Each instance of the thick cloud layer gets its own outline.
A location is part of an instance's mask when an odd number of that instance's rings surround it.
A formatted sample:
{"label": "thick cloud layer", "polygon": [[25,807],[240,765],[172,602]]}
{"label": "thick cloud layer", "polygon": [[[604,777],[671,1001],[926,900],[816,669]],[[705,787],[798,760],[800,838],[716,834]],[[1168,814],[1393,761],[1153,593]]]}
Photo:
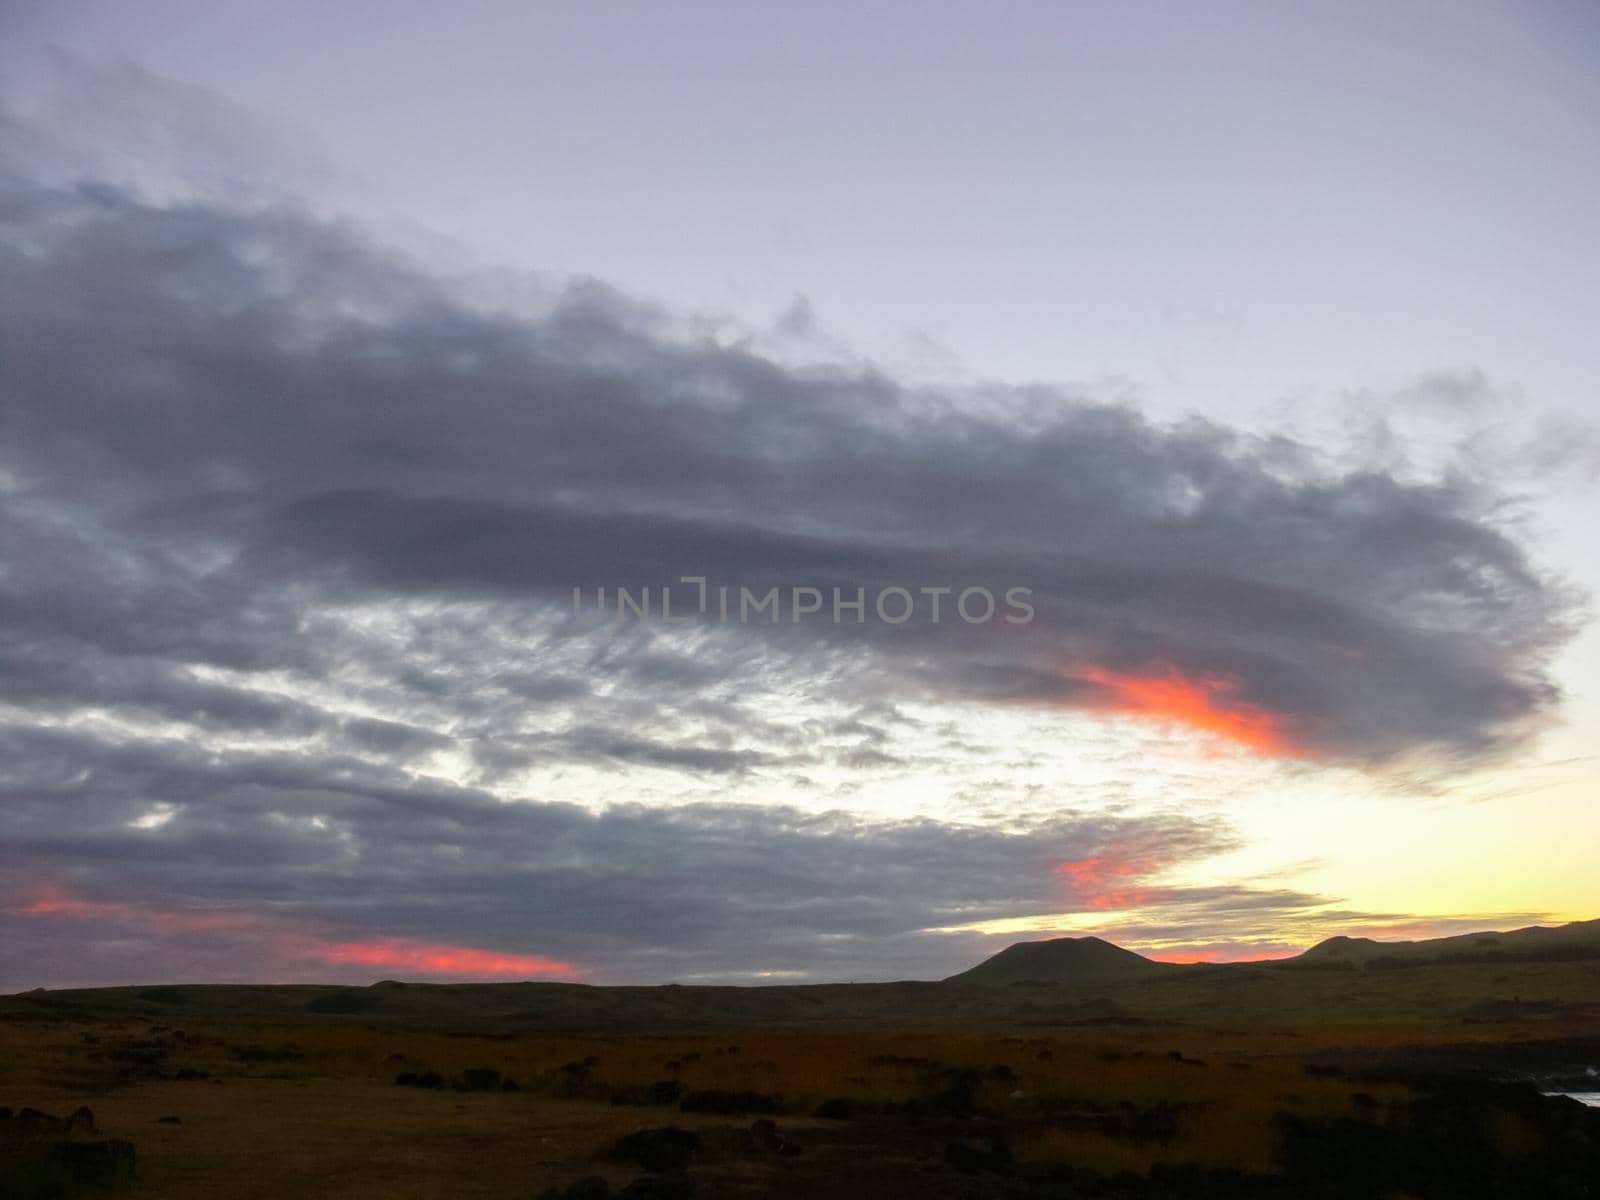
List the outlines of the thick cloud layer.
{"label": "thick cloud layer", "polygon": [[[649,770],[703,782],[771,772],[849,790],[905,757],[892,732],[913,702],[1030,707],[1173,723],[1269,757],[1371,768],[1465,768],[1513,749],[1550,717],[1558,698],[1545,664],[1570,631],[1571,599],[1529,562],[1502,516],[1506,498],[1484,479],[1330,467],[1309,448],[1204,422],[1156,426],[1132,410],[1041,388],[940,393],[855,369],[785,367],[750,348],[682,337],[665,316],[594,283],[569,286],[535,309],[503,307],[306,209],[204,200],[158,203],[101,182],[47,183],[13,160],[0,165],[0,812],[14,912],[8,980],[49,956],[51,922],[96,928],[101,957],[141,966],[141,940],[197,911],[241,912],[287,963],[394,962],[469,942],[622,978],[739,972],[767,952],[789,969],[880,976],[933,961],[922,930],[1094,903],[1058,866],[1120,852],[1131,880],[1228,845],[1227,831],[1194,817],[1069,814],[1009,827],[862,818],[723,804],[589,810],[528,793],[528,772]],[[691,600],[683,575],[747,590],[818,588],[824,611],[803,621],[643,626],[572,618],[571,589],[674,587],[674,604]],[[951,610],[963,588],[1028,588],[1033,621],[968,623]],[[890,588],[951,588],[942,619],[877,620],[870,598]],[[868,595],[866,620],[829,621],[833,589]],[[359,929],[391,950],[328,957]]]}
{"label": "thick cloud layer", "polygon": [[[293,754],[216,754],[187,743],[115,740],[104,733],[12,729],[0,744],[9,771],[3,796],[6,933],[0,981],[82,980],[86,944],[96,978],[141,979],[180,958],[188,975],[235,979],[261,970],[309,978],[328,976],[341,948],[422,945],[517,953],[508,973],[597,979],[746,978],[763,971],[869,978],[924,974],[971,957],[979,938],[929,937],[920,931],[1092,900],[1093,891],[1062,884],[1052,868],[1064,855],[1135,854],[1158,865],[1222,849],[1230,836],[1212,821],[1073,813],[1012,830],[916,820],[878,822],[771,806],[702,804],[663,809],[619,805],[597,813],[569,804],[502,803],[484,792],[425,783],[354,760]],[[390,975],[419,965],[398,957]],[[530,953],[552,965],[540,970],[525,962]]]}
{"label": "thick cloud layer", "polygon": [[[657,337],[647,314],[594,287],[575,288],[535,319],[483,311],[343,229],[291,212],[149,207],[107,190],[43,191],[17,186],[8,195],[5,286],[0,298],[9,507],[37,512],[29,537],[54,547],[39,523],[55,520],[84,553],[83,570],[110,570],[83,537],[131,539],[161,588],[181,571],[186,601],[231,622],[292,581],[318,592],[490,598],[569,605],[571,588],[662,588],[689,574],[753,591],[808,587],[869,596],[865,623],[808,621],[803,636],[884,656],[906,677],[957,694],[1082,706],[1125,706],[1125,677],[1206,681],[1212,708],[1268,715],[1286,751],[1371,765],[1416,751],[1472,759],[1506,748],[1548,713],[1556,697],[1542,666],[1566,631],[1562,600],[1493,518],[1499,497],[1464,479],[1410,484],[1377,472],[1325,473],[1301,446],[1249,438],[1204,422],[1159,429],[1132,411],[1040,393],[1012,397],[1003,416],[872,376],[786,370],[742,350]],[[1015,629],[965,625],[947,607],[937,628],[926,605],[903,627],[872,619],[871,596],[890,587],[1029,587],[1037,619]],[[25,564],[12,584],[13,621],[65,623],[56,598],[17,596],[49,584]],[[83,614],[105,640],[142,636],[141,631]],[[113,602],[103,582],[74,607]],[[188,612],[179,637],[202,636]]]}

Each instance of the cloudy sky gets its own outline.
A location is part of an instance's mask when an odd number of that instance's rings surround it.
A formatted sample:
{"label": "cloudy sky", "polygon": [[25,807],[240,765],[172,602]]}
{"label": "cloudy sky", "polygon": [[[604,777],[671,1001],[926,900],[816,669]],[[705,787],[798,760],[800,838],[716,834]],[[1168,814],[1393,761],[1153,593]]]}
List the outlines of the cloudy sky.
{"label": "cloudy sky", "polygon": [[[1092,931],[1169,960],[1281,956],[1335,932],[1405,937],[1599,916],[1600,644],[1587,619],[1599,578],[1597,385],[1600,14],[1591,4],[768,4],[408,3],[12,3],[0,27],[0,989],[173,980],[460,978],[753,982],[942,977],[1019,938]],[[618,588],[652,609],[618,615]]]}

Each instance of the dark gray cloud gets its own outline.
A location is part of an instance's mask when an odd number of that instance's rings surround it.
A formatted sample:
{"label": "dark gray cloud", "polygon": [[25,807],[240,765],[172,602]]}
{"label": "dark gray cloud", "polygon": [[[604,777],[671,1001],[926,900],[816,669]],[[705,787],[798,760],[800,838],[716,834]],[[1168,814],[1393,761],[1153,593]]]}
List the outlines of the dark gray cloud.
{"label": "dark gray cloud", "polygon": [[[1006,418],[872,375],[787,370],[742,350],[669,340],[614,295],[579,286],[537,317],[477,309],[346,228],[290,211],[153,206],[108,190],[17,187],[8,195],[6,269],[0,307],[11,503],[37,515],[13,540],[28,597],[7,596],[18,619],[82,632],[114,651],[162,637],[200,639],[216,620],[283,621],[261,604],[284,593],[473,598],[565,606],[572,587],[662,587],[689,573],[762,592],[776,588],[1031,587],[1037,620],[1005,636],[946,617],[944,623],[812,625],[765,635],[878,655],[909,682],[979,697],[1077,705],[1109,702],[1099,672],[1229,678],[1233,705],[1272,713],[1293,743],[1313,756],[1371,765],[1417,753],[1470,762],[1512,746],[1549,714],[1557,698],[1544,666],[1569,631],[1570,597],[1538,571],[1496,515],[1503,498],[1479,478],[1410,482],[1376,471],[1327,472],[1306,448],[1201,422],[1158,428],[1133,411],[1035,391]],[[250,631],[216,638],[207,656],[280,653]],[[60,580],[41,579],[28,554],[62,559]],[[139,589],[178,591],[152,613]]]}
{"label": "dark gray cloud", "polygon": [[[884,821],[729,803],[742,783],[857,792],[877,774],[991,756],[998,768],[1031,752],[920,726],[903,708],[926,700],[1173,716],[1170,688],[1203,694],[1198,723],[1264,751],[1370,769],[1463,769],[1509,751],[1549,719],[1559,698],[1546,668],[1575,621],[1573,598],[1526,557],[1491,473],[1442,471],[1429,478],[1325,460],[1305,445],[1196,420],[1173,426],[1046,387],[938,392],[858,369],[781,366],[750,349],[679,336],[670,317],[593,282],[566,287],[536,309],[499,307],[452,279],[287,200],[264,206],[225,186],[161,202],[101,180],[34,170],[43,132],[32,130],[0,164],[0,783],[12,909],[33,889],[56,889],[79,907],[12,918],[4,977],[21,987],[64,920],[106,925],[96,953],[144,965],[119,912],[238,911],[297,929],[531,949],[622,979],[742,971],[764,956],[783,969],[869,976],[959,967],[962,949],[918,930],[1089,904],[1063,891],[1053,864],[1137,844],[1142,872],[1215,852],[1231,835],[1200,817],[1096,815],[1070,803],[1045,823]],[[1036,621],[933,623],[636,626],[573,619],[571,588],[661,588],[687,574],[741,588],[1030,587]],[[614,774],[676,780],[681,806],[607,806],[582,789]],[[223,941],[198,970],[227,973]]]}
{"label": "dark gray cloud", "polygon": [[[1216,821],[1183,816],[1074,812],[1011,828],[910,819],[875,821],[840,812],[808,813],[784,806],[701,804],[664,808],[622,804],[597,813],[569,803],[504,803],[488,792],[416,780],[365,760],[329,754],[218,752],[188,742],[14,726],[0,729],[0,827],[4,876],[0,986],[28,984],[65,934],[111,955],[113,976],[136,979],[192,955],[191,973],[237,977],[240,953],[266,953],[268,970],[328,973],[316,950],[330,943],[398,938],[528,953],[575,964],[586,977],[643,981],[669,976],[746,976],[761,970],[874,978],[936,973],[972,954],[980,938],[927,935],[930,926],[963,924],[1074,903],[1055,868],[1060,861],[1104,854],[1137,856],[1144,870],[1233,846],[1232,835]],[[152,811],[166,814],[160,824],[136,824]]]}

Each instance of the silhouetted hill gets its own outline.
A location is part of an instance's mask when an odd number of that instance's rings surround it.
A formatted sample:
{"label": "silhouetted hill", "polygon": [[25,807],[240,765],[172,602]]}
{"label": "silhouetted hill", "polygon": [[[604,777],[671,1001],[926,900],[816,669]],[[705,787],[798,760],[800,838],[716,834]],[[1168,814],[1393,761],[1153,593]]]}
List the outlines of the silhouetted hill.
{"label": "silhouetted hill", "polygon": [[1289,961],[1310,961],[1334,963],[1358,963],[1363,962],[1381,949],[1382,944],[1370,938],[1335,935],[1315,945]]}
{"label": "silhouetted hill", "polygon": [[974,967],[949,978],[944,982],[989,985],[1002,985],[1025,982],[1076,985],[1093,985],[1129,982],[1172,971],[1173,965],[1154,962],[1102,939],[1092,936],[1016,943]]}
{"label": "silhouetted hill", "polygon": [[1600,958],[1600,919],[1552,927],[1532,927],[1506,932],[1477,932],[1443,938],[1414,941],[1380,942],[1372,939],[1337,936],[1327,939],[1287,962],[1313,966],[1387,967],[1452,963],[1483,963],[1552,962]]}
{"label": "silhouetted hill", "polygon": [[1116,1019],[1210,1021],[1220,1012],[1237,1022],[1274,1023],[1380,1019],[1490,1021],[1600,1020],[1600,921],[1392,944],[1348,936],[1331,938],[1294,959],[1185,965],[1155,962],[1093,936],[1019,943],[942,982],[752,986],[594,986],[566,983],[380,983],[368,987],[180,984],[28,992],[0,998],[0,1020],[143,1019],[162,1023],[254,1020],[400,1024],[516,1033],[542,1029],[776,1027],[1010,1023],[1060,1026]]}

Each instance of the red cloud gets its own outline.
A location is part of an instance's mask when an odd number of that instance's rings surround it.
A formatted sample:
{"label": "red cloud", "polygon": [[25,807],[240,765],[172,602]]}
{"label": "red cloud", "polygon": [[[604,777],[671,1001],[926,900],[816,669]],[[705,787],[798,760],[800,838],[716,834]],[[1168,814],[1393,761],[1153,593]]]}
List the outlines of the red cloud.
{"label": "red cloud", "polygon": [[1166,893],[1159,889],[1139,886],[1137,881],[1153,873],[1164,865],[1149,851],[1113,843],[1094,856],[1058,863],[1052,871],[1070,880],[1075,900],[1089,909],[1124,909],[1156,901]]}
{"label": "red cloud", "polygon": [[1143,674],[1122,673],[1095,667],[1079,670],[1078,675],[1096,685],[1100,693],[1089,705],[1103,711],[1135,715],[1182,726],[1218,737],[1259,753],[1277,757],[1299,757],[1306,752],[1292,741],[1286,730],[1288,719],[1235,698],[1241,682],[1235,677],[1217,674],[1186,677],[1174,666],[1162,663],[1155,672]]}
{"label": "red cloud", "polygon": [[1277,960],[1295,957],[1302,952],[1303,947],[1283,942],[1214,942],[1142,950],[1135,944],[1129,946],[1155,961],[1180,964],[1242,962]]}
{"label": "red cloud", "polygon": [[537,975],[572,975],[576,970],[572,964],[531,956],[508,955],[471,948],[406,939],[385,939],[376,941],[333,943],[322,947],[316,952],[328,962],[404,968],[427,973],[466,975],[491,975],[525,977]]}
{"label": "red cloud", "polygon": [[36,917],[59,917],[76,920],[99,921],[136,925],[154,933],[175,933],[200,931],[261,929],[269,923],[261,917],[231,909],[163,909],[134,903],[93,901],[71,896],[57,889],[47,889],[19,908],[22,915]]}
{"label": "red cloud", "polygon": [[98,917],[108,917],[113,919],[126,915],[123,906],[98,903],[70,897],[53,889],[44,892],[37,898],[22,905],[17,911],[26,916],[60,916],[79,919],[92,919]]}
{"label": "red cloud", "polygon": [[134,902],[86,900],[50,887],[11,910],[24,917],[99,922],[134,927],[138,932],[156,937],[224,932],[236,943],[249,944],[254,953],[282,961],[314,961],[328,964],[392,967],[419,973],[461,976],[569,976],[577,973],[574,965],[537,956],[504,954],[488,950],[400,938],[365,941],[333,941],[318,923],[272,914],[255,914],[235,909],[170,909]]}

